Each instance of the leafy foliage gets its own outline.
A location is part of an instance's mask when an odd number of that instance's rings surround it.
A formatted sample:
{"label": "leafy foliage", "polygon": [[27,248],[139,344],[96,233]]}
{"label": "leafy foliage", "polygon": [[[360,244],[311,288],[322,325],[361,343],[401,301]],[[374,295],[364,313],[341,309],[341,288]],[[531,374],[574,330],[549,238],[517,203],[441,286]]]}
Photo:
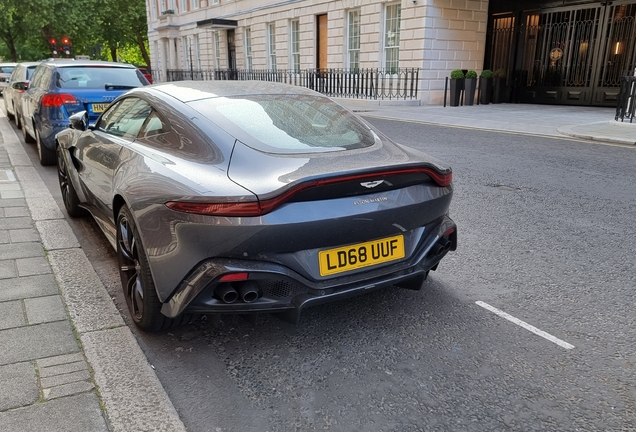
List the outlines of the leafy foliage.
{"label": "leafy foliage", "polygon": [[462,70],[456,69],[452,71],[451,70],[450,78],[453,79],[462,79],[464,78],[464,74]]}
{"label": "leafy foliage", "polygon": [[493,78],[494,75],[492,71],[488,69],[482,71],[480,76],[483,78]]}
{"label": "leafy foliage", "polygon": [[[64,37],[70,38],[72,45],[72,55],[84,54],[96,58],[109,58],[106,56],[102,57],[102,47],[107,47],[111,58],[118,59],[117,49],[123,49],[127,52],[126,57],[141,57],[144,63],[149,60],[147,42],[147,27],[145,2],[141,0],[0,0],[0,54],[7,60],[17,61],[36,60],[52,57],[48,40],[55,38],[58,42]],[[136,54],[130,54],[136,50]]]}
{"label": "leafy foliage", "polygon": [[477,78],[477,74],[476,71],[472,70],[469,70],[466,74],[466,76],[465,77],[469,79],[473,79]]}

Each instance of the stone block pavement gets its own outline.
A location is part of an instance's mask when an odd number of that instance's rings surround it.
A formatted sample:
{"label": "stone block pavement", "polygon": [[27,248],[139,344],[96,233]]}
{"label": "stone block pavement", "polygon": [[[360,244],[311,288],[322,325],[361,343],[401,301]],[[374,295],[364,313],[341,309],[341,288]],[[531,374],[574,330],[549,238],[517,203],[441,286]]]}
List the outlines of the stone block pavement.
{"label": "stone block pavement", "polygon": [[65,218],[32,164],[4,114],[0,109],[0,432],[22,432],[181,431],[186,430],[155,374],[86,257]]}

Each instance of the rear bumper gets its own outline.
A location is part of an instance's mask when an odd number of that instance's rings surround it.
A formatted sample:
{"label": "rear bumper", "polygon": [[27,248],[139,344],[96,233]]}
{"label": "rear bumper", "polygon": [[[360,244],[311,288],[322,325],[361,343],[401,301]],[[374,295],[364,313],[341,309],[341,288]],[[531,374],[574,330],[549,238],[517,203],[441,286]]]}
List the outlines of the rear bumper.
{"label": "rear bumper", "polygon": [[[409,259],[373,270],[348,276],[342,276],[323,281],[311,281],[282,265],[268,262],[226,259],[212,259],[202,262],[179,286],[175,292],[162,308],[162,313],[169,317],[175,317],[183,312],[198,313],[247,314],[264,312],[271,313],[284,312],[290,320],[297,321],[302,310],[307,307],[356,296],[381,288],[418,278],[423,279],[430,270],[435,268],[449,250],[455,250],[457,245],[457,236],[456,225],[448,216],[444,216],[439,224],[425,239]],[[229,303],[224,302],[215,294],[215,290],[223,284],[227,287],[228,283],[219,281],[224,274],[244,272],[249,274],[248,281],[254,286],[258,286],[258,298],[251,302],[244,302],[240,297],[235,302]],[[237,290],[242,282],[235,282],[230,285]],[[442,250],[438,247],[441,242],[446,242],[447,247]],[[442,236],[450,230],[454,231],[447,239]]]}

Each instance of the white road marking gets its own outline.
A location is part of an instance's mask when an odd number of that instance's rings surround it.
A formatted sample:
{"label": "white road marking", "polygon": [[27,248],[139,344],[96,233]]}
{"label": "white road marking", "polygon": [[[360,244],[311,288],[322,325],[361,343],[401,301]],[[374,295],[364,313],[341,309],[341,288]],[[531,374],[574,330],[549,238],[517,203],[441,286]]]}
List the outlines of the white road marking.
{"label": "white road marking", "polygon": [[476,304],[492,312],[497,315],[522,327],[529,331],[550,341],[566,349],[573,349],[576,347],[570,344],[547,333],[533,326],[510,315],[486,303],[481,301],[477,301]]}

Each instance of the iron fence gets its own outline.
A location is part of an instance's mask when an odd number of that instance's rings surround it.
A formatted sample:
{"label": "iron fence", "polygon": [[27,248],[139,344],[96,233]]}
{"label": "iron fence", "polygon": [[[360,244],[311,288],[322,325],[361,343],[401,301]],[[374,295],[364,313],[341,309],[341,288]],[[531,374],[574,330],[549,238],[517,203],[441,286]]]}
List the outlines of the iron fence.
{"label": "iron fence", "polygon": [[167,81],[192,80],[254,80],[278,82],[309,88],[331,97],[370,99],[389,99],[418,100],[419,68],[402,68],[387,71],[382,69],[360,69],[356,70],[338,69],[276,70],[252,70],[230,69],[196,70],[167,70]]}
{"label": "iron fence", "polygon": [[636,116],[636,76],[622,76],[620,91],[618,95],[617,106],[615,120],[618,121],[619,119],[623,122],[628,119],[631,124],[633,122]]}

